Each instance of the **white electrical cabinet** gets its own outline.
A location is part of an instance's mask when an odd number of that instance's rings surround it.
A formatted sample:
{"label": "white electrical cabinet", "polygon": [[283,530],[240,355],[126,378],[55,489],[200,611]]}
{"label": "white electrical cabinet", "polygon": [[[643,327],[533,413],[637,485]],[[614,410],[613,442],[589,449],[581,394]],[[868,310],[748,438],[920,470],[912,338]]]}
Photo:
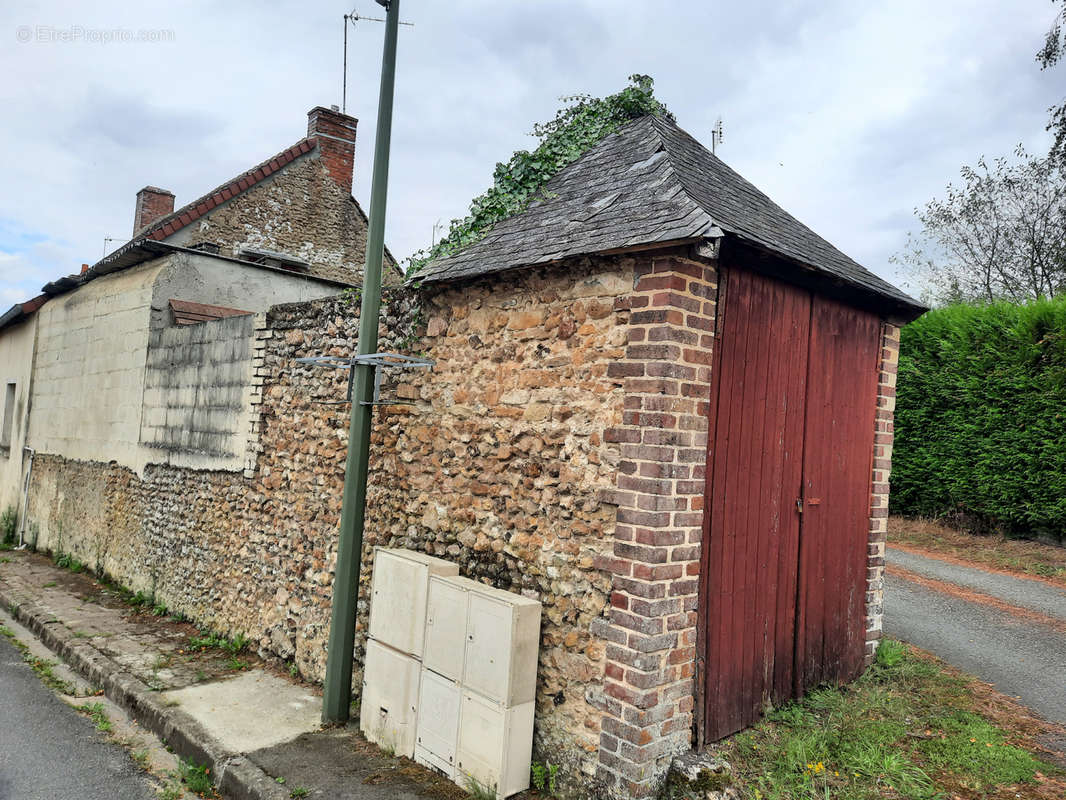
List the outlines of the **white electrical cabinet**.
{"label": "white electrical cabinet", "polygon": [[414,752],[419,694],[420,664],[417,660],[370,639],[366,647],[360,710],[360,729],[367,738],[385,749],[410,758]]}
{"label": "white electrical cabinet", "polygon": [[458,576],[445,578],[433,577],[429,582],[426,622],[426,637],[422,663],[434,672],[457,681],[462,680],[467,642],[467,627],[470,592],[485,588],[479,582]]}
{"label": "white electrical cabinet", "polygon": [[473,781],[485,788],[494,791],[500,800],[529,787],[534,711],[534,703],[530,702],[510,707],[497,703],[464,688],[459,718],[459,733],[456,751],[456,782],[468,789]]}
{"label": "white electrical cabinet", "polygon": [[470,591],[467,624],[467,638],[462,684],[466,687],[506,706],[514,706],[535,700],[541,609],[540,602],[522,596],[478,584],[478,589]]}
{"label": "white electrical cabinet", "polygon": [[427,595],[430,576],[456,576],[459,568],[455,564],[414,551],[394,549],[376,548],[373,573],[369,631],[369,637],[403,652],[421,659],[424,643]]}
{"label": "white electrical cabinet", "polygon": [[421,674],[420,711],[418,718],[414,760],[443,774],[450,779],[455,779],[455,761],[461,700],[461,688],[456,682],[423,667]]}
{"label": "white electrical cabinet", "polygon": [[379,548],[375,552],[369,631],[359,726],[368,739],[446,775],[465,789],[476,783],[495,792],[500,800],[529,787],[541,610],[540,602],[459,577],[457,565],[413,551]]}

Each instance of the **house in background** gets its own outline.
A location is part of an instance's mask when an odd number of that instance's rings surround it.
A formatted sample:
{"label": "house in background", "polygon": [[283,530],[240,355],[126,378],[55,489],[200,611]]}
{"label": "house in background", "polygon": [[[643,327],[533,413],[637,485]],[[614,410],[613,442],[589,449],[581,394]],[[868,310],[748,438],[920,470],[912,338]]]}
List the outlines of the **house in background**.
{"label": "house in background", "polygon": [[[368,219],[351,193],[357,119],[318,106],[308,113],[307,135],[296,143],[175,211],[172,193],[148,185],[137,194],[132,239],[92,266],[48,284],[36,299],[17,305],[0,317],[0,509],[19,505],[31,453],[40,452],[82,461],[116,462],[139,472],[149,463],[177,463],[196,468],[243,469],[253,362],[251,342],[252,315],[277,304],[325,297],[361,283]],[[386,283],[397,283],[403,276],[392,256],[386,253]],[[196,382],[213,390],[191,389]]]}

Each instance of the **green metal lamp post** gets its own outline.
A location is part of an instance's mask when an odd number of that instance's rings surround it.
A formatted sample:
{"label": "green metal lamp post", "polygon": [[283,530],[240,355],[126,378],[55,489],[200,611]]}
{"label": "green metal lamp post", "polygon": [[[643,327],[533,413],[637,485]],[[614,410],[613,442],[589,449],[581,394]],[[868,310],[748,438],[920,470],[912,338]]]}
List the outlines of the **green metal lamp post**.
{"label": "green metal lamp post", "polygon": [[[355,367],[350,417],[349,437],[334,586],[322,716],[323,722],[346,722],[349,717],[353,653],[361,562],[374,391],[374,366],[360,362]],[[377,349],[384,243],[384,230],[392,121],[399,0],[376,0],[387,9],[374,157],[368,233],[357,350],[359,355],[375,353]]]}

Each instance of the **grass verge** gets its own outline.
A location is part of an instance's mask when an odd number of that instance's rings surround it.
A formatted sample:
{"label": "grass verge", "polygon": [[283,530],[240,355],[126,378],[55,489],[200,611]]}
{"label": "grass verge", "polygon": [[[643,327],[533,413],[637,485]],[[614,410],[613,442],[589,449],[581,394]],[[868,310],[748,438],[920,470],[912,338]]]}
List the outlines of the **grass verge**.
{"label": "grass verge", "polygon": [[888,541],[890,545],[899,545],[993,568],[999,570],[1043,578],[1066,587],[1066,548],[1034,541],[1008,538],[1000,534],[979,535],[956,529],[932,520],[892,516],[888,523]]}
{"label": "grass verge", "polygon": [[[1024,721],[1002,712],[991,718],[980,696],[992,690],[911,647],[886,639],[876,663],[850,686],[820,689],[773,712],[759,724],[720,745],[718,754],[731,764],[736,788],[748,800],[872,800],[886,798],[933,800],[952,798],[1046,800],[1065,796],[1064,772],[1038,758],[1031,715]],[[1014,705],[1016,715],[1027,716],[1023,708]]]}
{"label": "grass verge", "polygon": [[43,683],[53,690],[61,694],[72,696],[76,694],[77,690],[72,684],[55,674],[54,669],[58,662],[34,656],[26,645],[17,639],[13,631],[5,626],[0,625],[0,635],[8,639],[12,645],[18,649],[23,659],[38,676]]}

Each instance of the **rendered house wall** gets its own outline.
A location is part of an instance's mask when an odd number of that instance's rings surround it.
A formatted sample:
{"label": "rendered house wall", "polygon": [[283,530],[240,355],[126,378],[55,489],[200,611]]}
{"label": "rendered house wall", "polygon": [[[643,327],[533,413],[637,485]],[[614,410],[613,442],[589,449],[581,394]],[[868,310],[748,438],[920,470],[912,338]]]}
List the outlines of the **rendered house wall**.
{"label": "rendered house wall", "polygon": [[26,320],[0,331],[0,416],[4,413],[7,385],[14,382],[16,389],[8,447],[0,448],[0,511],[20,505],[26,459],[23,449],[26,442],[27,417],[29,409],[34,345],[37,329],[37,316],[32,316]]}

